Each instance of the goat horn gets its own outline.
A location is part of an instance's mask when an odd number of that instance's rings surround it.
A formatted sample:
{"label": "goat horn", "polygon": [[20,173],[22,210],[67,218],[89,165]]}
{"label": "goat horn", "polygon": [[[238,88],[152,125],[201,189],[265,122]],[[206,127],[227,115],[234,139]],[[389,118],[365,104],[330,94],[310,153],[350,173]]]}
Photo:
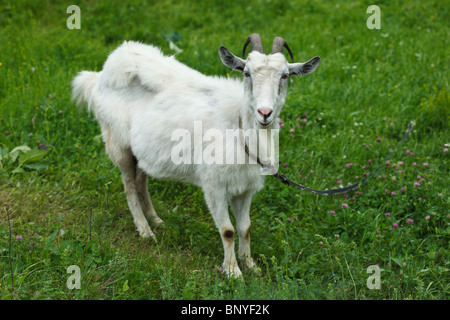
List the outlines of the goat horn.
{"label": "goat horn", "polygon": [[273,41],[272,51],[271,54],[278,53],[278,52],[282,53],[284,47],[285,48],[286,48],[291,58],[292,62],[294,62],[294,60],[292,52],[287,43],[286,40],[280,37],[275,37]]}
{"label": "goat horn", "polygon": [[246,47],[247,47],[250,42],[252,46],[252,51],[257,51],[261,53],[263,53],[263,50],[261,38],[259,34],[257,33],[252,33],[247,39],[244,45],[243,50],[243,57],[245,57],[245,55]]}

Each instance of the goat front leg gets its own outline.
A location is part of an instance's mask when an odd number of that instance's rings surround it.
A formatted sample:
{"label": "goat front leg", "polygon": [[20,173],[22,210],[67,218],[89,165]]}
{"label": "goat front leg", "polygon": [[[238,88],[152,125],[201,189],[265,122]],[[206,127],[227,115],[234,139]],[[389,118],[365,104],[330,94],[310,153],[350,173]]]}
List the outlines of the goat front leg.
{"label": "goat front leg", "polygon": [[231,200],[231,208],[234,214],[236,221],[239,238],[239,244],[238,255],[239,259],[243,262],[246,269],[251,270],[258,272],[256,265],[251,257],[250,246],[250,228],[251,224],[250,219],[250,207],[252,196],[252,194],[245,193],[245,194],[233,197]]}
{"label": "goat front leg", "polygon": [[228,213],[228,205],[224,190],[216,190],[214,186],[210,188],[204,189],[204,191],[206,202],[211,213],[216,226],[218,229],[222,240],[224,251],[224,261],[222,265],[223,270],[228,277],[234,277],[238,278],[242,277],[242,273],[237,263],[234,248],[234,238],[235,232]]}

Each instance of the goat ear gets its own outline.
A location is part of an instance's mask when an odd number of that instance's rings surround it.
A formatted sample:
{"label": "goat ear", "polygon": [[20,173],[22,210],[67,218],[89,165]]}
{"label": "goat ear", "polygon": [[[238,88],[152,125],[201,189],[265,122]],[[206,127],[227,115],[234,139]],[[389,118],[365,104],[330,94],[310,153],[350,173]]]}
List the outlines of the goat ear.
{"label": "goat ear", "polygon": [[300,76],[311,73],[319,66],[320,62],[320,57],[317,56],[304,63],[296,63],[288,64],[290,76]]}
{"label": "goat ear", "polygon": [[232,54],[225,46],[221,46],[218,51],[221,60],[223,64],[234,70],[241,72],[243,72],[245,65],[245,60],[242,59]]}

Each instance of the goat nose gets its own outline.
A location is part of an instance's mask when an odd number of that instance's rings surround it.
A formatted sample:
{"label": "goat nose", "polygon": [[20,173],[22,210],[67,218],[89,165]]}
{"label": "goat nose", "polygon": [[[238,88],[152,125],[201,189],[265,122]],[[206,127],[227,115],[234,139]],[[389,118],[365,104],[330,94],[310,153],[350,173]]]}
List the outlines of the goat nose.
{"label": "goat nose", "polygon": [[269,117],[271,114],[273,110],[274,109],[268,108],[262,107],[264,108],[258,108],[257,110],[259,114],[260,115],[265,119]]}

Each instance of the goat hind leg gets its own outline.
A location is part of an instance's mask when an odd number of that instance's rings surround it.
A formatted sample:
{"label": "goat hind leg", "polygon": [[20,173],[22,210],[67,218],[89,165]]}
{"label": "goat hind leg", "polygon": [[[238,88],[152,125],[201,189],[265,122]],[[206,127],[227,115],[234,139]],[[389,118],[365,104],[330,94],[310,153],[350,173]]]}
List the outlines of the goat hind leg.
{"label": "goat hind leg", "polygon": [[143,170],[136,166],[136,185],[141,207],[144,214],[151,222],[155,228],[160,228],[164,227],[164,223],[162,219],[158,216],[154,209],[148,190],[148,183],[147,174]]}
{"label": "goat hind leg", "polygon": [[138,189],[136,183],[136,165],[134,157],[130,150],[122,150],[120,161],[116,161],[122,173],[122,181],[123,183],[128,205],[133,217],[134,222],[141,237],[146,238],[156,238],[148,223],[144,215],[138,193]]}
{"label": "goat hind leg", "polygon": [[109,156],[112,162],[121,170],[123,183],[128,205],[133,217],[134,222],[140,235],[145,238],[151,237],[155,237],[143,213],[140,202],[136,185],[136,160],[129,148],[125,148],[118,143],[119,139],[116,139],[109,126],[104,123],[100,122],[103,139],[105,143],[106,152]]}

